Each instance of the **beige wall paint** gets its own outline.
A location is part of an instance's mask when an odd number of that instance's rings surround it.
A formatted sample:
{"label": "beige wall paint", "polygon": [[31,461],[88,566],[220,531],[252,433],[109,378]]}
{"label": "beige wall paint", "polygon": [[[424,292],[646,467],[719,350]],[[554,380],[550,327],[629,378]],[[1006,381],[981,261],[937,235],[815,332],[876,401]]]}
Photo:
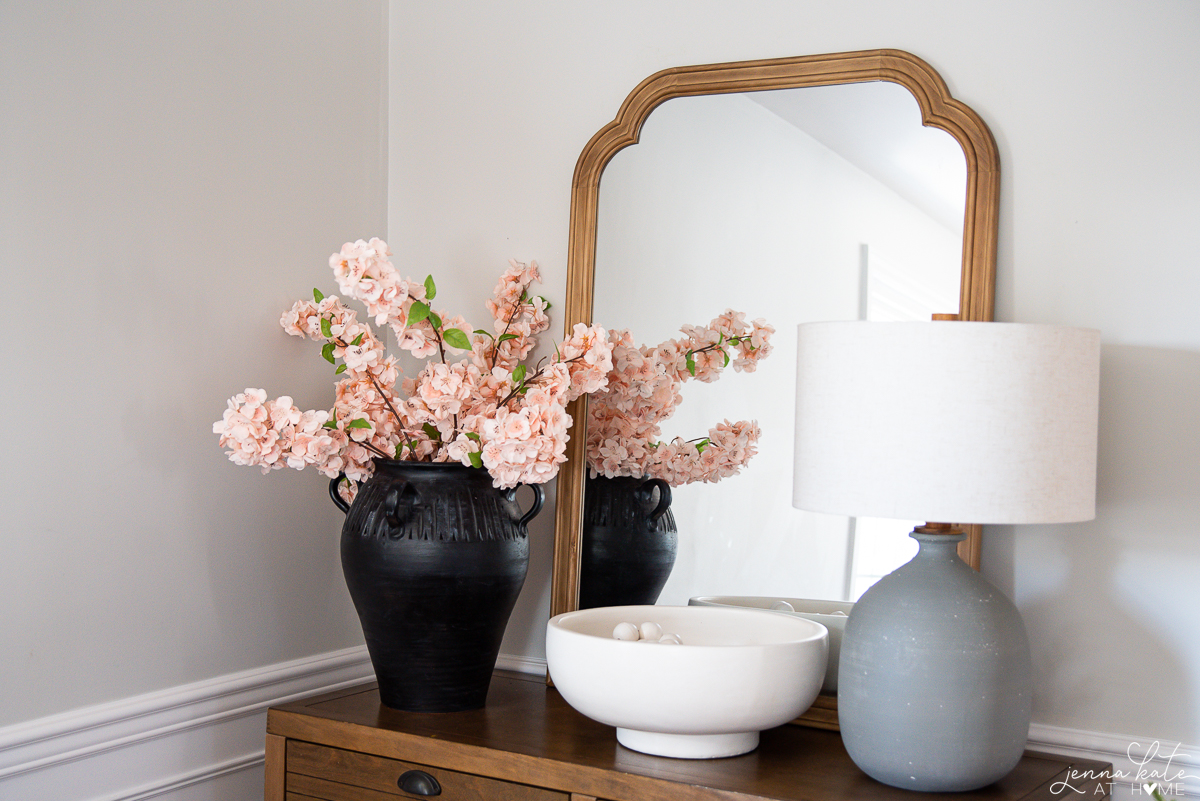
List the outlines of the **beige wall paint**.
{"label": "beige wall paint", "polygon": [[[1193,79],[1200,73],[1200,5],[1187,0],[964,3],[947,0],[820,2],[813,0],[546,2],[411,3],[392,0],[389,230],[398,265],[408,261],[414,274],[434,270],[448,304],[476,316],[506,258],[540,259],[549,299],[563,299],[571,174],[580,151],[638,82],[659,69],[679,65],[885,47],[903,48],[927,60],[990,125],[999,143],[1003,172],[997,315],[1000,320],[1060,323],[1100,328],[1105,341],[1098,517],[1078,526],[989,529],[983,571],[1019,602],[1031,634],[1037,678],[1035,722],[1200,743],[1200,316],[1194,312],[1200,281],[1193,231],[1200,206],[1200,111]],[[549,509],[535,522],[531,576],[506,636],[506,653],[540,656],[547,611],[552,516]]]}
{"label": "beige wall paint", "polygon": [[275,3],[43,2],[7,0],[0,5],[0,245],[7,297],[3,373],[5,408],[0,586],[0,725],[362,643],[337,560],[337,518],[319,474],[261,474],[227,462],[210,430],[229,396],[251,385],[294,396],[300,406],[328,406],[332,372],[312,348],[282,333],[277,319],[293,300],[331,282],[326,259],[345,239],[386,232],[386,4],[380,0]]}

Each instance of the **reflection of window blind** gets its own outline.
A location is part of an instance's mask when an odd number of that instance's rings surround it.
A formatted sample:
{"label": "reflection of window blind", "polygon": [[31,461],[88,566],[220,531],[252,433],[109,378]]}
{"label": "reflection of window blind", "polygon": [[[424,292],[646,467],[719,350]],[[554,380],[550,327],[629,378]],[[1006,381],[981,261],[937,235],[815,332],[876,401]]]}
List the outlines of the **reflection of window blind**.
{"label": "reflection of window blind", "polygon": [[897,321],[930,320],[933,313],[957,312],[958,308],[958,297],[950,297],[916,279],[902,265],[882,259],[875,250],[864,244],[862,250],[863,292],[860,307],[860,318],[873,321]]}
{"label": "reflection of window blind", "polygon": [[916,554],[917,544],[908,534],[925,521],[859,517],[854,519],[855,544],[848,561],[852,565],[846,599],[855,601],[881,578],[910,560]]}

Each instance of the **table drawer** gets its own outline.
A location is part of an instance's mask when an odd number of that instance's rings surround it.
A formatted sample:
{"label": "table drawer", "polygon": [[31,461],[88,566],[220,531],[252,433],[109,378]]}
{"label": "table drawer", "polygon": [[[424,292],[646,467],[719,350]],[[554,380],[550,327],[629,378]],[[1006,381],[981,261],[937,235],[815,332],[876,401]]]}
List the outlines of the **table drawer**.
{"label": "table drawer", "polygon": [[[286,798],[290,801],[321,799],[325,801],[393,801],[431,797],[443,801],[568,801],[568,794],[426,766],[288,739],[286,755]],[[420,771],[433,777],[442,789],[436,796],[424,796],[407,792],[399,788],[400,777],[411,771]]]}

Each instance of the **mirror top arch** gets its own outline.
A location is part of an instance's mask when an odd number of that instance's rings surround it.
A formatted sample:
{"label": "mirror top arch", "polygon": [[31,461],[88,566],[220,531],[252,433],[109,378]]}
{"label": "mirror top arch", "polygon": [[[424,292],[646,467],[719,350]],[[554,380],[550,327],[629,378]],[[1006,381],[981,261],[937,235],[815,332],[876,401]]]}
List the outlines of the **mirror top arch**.
{"label": "mirror top arch", "polygon": [[[920,107],[923,124],[950,133],[963,149],[967,170],[959,319],[989,321],[993,313],[999,190],[999,163],[996,144],[986,124],[972,109],[952,97],[940,75],[922,59],[901,50],[888,49],[671,68],[645,78],[624,100],[615,118],[592,137],[581,153],[573,175],[565,314],[567,331],[577,322],[592,323],[599,188],[603,170],[618,151],[637,143],[644,122],[655,108],[673,98],[882,81],[897,83],[910,91]],[[584,435],[572,436],[557,483],[556,522],[551,605],[551,615],[573,610],[577,607],[582,500],[586,468]],[[569,410],[576,423],[586,419],[586,396],[574,402]],[[968,560],[978,565],[978,534]]]}

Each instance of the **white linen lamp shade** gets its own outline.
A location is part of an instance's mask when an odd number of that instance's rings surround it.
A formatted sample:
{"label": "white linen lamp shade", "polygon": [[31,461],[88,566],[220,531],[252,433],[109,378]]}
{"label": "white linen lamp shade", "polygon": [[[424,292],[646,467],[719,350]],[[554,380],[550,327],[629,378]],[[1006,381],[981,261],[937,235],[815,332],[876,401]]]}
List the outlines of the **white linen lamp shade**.
{"label": "white linen lamp shade", "polygon": [[1099,362],[1099,331],[1046,325],[962,322],[834,323],[800,325],[798,341],[795,506],[808,510],[856,516],[1004,524],[1075,522],[1094,518]]}

